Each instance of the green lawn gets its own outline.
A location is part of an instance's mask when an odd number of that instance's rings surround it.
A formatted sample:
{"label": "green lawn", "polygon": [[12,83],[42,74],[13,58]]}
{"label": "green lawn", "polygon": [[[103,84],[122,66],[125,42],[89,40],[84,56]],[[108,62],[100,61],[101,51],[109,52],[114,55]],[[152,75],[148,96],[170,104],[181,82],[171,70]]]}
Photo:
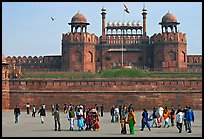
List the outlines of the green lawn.
{"label": "green lawn", "polygon": [[103,70],[96,74],[86,73],[62,73],[58,74],[53,73],[49,74],[50,73],[40,74],[36,74],[38,73],[32,74],[23,74],[23,78],[202,78],[202,73],[162,73],[146,72],[145,70],[133,69],[109,69],[107,70]]}

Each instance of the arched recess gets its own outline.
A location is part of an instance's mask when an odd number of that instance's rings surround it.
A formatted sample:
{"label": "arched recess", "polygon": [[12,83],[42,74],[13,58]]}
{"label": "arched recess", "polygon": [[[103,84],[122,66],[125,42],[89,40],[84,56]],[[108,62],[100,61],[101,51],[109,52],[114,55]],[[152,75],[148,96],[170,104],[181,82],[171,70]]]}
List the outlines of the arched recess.
{"label": "arched recess", "polygon": [[168,55],[169,61],[176,61],[176,53],[175,52],[171,50],[171,51],[168,52]]}
{"label": "arched recess", "polygon": [[161,62],[162,58],[161,60],[162,56],[162,55],[160,51],[159,50],[156,54],[156,61],[160,61]]}
{"label": "arched recess", "polygon": [[73,62],[80,63],[82,62],[82,56],[81,52],[77,51],[75,51],[73,57]]}
{"label": "arched recess", "polygon": [[181,61],[186,62],[185,55],[186,55],[185,52],[182,51],[182,58],[183,60]]}
{"label": "arched recess", "polygon": [[87,58],[88,63],[89,62],[93,62],[93,56],[92,52],[88,51]]}

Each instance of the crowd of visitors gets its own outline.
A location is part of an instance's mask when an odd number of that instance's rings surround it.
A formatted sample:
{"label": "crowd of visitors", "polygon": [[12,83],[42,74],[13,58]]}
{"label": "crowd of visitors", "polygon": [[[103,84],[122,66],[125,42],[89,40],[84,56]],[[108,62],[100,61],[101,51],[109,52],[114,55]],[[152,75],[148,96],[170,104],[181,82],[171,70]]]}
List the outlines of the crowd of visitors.
{"label": "crowd of visitors", "polygon": [[[171,126],[177,128],[179,133],[181,133],[183,125],[186,132],[188,133],[192,133],[192,122],[194,122],[194,113],[190,106],[186,106],[183,110],[179,104],[177,110],[172,105],[169,110],[167,106],[163,108],[161,105],[157,107],[156,106],[148,113],[147,109],[143,107],[143,111],[141,114],[141,127],[140,131],[144,131],[145,125],[150,132],[152,128],[158,128],[165,127],[169,128]],[[95,131],[101,128],[99,123],[100,117],[104,117],[104,105],[102,104],[100,105],[96,104],[88,108],[86,105],[79,104],[75,106],[70,103],[68,106],[65,102],[62,112],[67,115],[67,119],[69,123],[70,127],[68,128],[73,132],[75,123],[77,124],[77,129],[74,130],[82,131],[83,130],[88,131],[92,130]],[[111,115],[110,122],[113,123],[120,123],[121,129],[121,134],[127,134],[127,125],[129,126],[129,130],[130,134],[135,134],[135,125],[138,124],[136,118],[135,112],[132,103],[128,107],[127,108],[125,104],[121,105],[113,105],[110,111],[110,117]],[[59,104],[51,104],[51,113],[53,117],[54,121],[54,131],[61,131],[60,115],[60,108]],[[45,122],[44,119],[46,115],[46,109],[45,104],[41,104],[37,112],[36,106],[32,104],[32,117],[36,117],[35,113],[39,114],[42,124]],[[15,123],[19,123],[19,117],[21,113],[18,105],[16,105],[14,109]],[[26,107],[26,113],[29,114],[30,105],[27,102]]]}

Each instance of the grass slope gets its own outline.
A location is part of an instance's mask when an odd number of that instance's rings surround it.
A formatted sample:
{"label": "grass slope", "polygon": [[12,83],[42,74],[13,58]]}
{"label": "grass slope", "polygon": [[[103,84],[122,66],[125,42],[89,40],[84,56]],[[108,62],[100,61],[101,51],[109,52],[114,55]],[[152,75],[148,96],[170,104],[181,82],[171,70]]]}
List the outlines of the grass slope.
{"label": "grass slope", "polygon": [[152,78],[202,78],[202,73],[163,73],[145,72],[145,70],[133,69],[109,69],[107,70],[103,70],[96,74],[86,73],[49,73],[51,74],[47,73],[39,74],[38,73],[32,74],[23,74],[23,78],[149,78],[147,77]]}

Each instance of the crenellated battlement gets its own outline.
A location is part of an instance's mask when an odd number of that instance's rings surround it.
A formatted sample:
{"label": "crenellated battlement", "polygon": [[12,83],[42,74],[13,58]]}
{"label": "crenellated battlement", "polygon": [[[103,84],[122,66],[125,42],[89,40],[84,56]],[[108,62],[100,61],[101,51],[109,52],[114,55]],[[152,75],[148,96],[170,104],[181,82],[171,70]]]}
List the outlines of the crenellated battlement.
{"label": "crenellated battlement", "polygon": [[69,32],[65,34],[62,34],[62,43],[76,43],[74,42],[80,43],[78,42],[87,43],[98,43],[98,38],[95,34],[85,33],[73,33]]}
{"label": "crenellated battlement", "polygon": [[15,57],[17,56],[8,56],[6,59],[9,65],[10,64],[25,64],[23,63],[28,64],[36,64],[45,63],[43,64],[48,63],[53,63],[60,62],[61,58],[61,56],[37,56],[39,57],[35,56],[27,56],[29,57],[24,56],[20,57],[22,56]]}
{"label": "crenellated battlement", "polygon": [[187,55],[187,63],[197,63],[202,64],[202,55]]}
{"label": "crenellated battlement", "polygon": [[12,63],[44,63],[44,57],[42,56],[36,57],[38,56],[32,56],[34,57],[30,56],[26,57],[27,56],[21,56],[23,57],[19,56],[18,57],[14,56],[11,56],[13,57],[9,56],[6,58],[7,62],[11,64]]}
{"label": "crenellated battlement", "polygon": [[173,42],[186,43],[186,35],[187,34],[178,32],[176,33],[172,33],[166,32],[168,33],[164,33],[162,34],[160,33],[156,34],[156,33],[150,38],[150,42],[153,43],[162,43],[169,42],[167,43]]}

